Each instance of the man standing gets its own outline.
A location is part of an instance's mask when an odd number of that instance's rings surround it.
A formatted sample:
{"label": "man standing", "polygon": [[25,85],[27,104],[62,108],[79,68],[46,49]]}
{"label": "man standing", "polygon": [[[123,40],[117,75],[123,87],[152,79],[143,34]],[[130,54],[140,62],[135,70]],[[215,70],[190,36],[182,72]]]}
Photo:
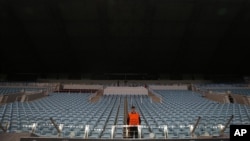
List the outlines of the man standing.
{"label": "man standing", "polygon": [[130,132],[129,137],[132,138],[133,138],[134,135],[136,139],[137,137],[138,139],[138,125],[142,124],[141,123],[141,119],[139,113],[138,114],[135,110],[135,108],[133,105],[131,111],[128,115],[127,120],[127,124],[130,125],[135,126],[133,127],[129,127],[129,134]]}

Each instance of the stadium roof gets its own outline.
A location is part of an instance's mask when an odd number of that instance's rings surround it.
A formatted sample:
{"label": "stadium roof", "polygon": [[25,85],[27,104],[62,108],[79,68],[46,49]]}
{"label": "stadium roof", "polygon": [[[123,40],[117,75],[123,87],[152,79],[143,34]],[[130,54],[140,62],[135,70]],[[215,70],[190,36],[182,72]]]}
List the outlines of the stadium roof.
{"label": "stadium roof", "polygon": [[0,17],[1,21],[0,28],[1,34],[0,43],[1,41],[0,56],[1,62],[0,73],[18,72],[19,73],[39,73],[43,71],[54,73],[76,73],[89,72],[106,73],[117,72],[174,73],[207,73],[244,74],[249,74],[249,62],[250,17],[250,0],[69,0],[2,0],[0,6]]}

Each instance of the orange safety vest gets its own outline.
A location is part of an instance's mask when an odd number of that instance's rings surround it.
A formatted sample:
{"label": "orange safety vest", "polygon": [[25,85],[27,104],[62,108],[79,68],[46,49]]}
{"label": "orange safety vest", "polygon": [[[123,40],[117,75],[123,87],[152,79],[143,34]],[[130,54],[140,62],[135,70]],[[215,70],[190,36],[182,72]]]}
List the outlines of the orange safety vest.
{"label": "orange safety vest", "polygon": [[139,115],[136,111],[135,113],[129,113],[129,125],[139,125]]}

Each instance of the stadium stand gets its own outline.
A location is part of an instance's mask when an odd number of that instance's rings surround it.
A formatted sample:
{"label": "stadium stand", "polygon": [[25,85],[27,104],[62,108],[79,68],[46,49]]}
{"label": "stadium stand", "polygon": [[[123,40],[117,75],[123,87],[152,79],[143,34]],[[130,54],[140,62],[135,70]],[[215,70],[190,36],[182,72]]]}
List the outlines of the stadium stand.
{"label": "stadium stand", "polygon": [[0,88],[0,94],[2,95],[7,94],[11,94],[19,92],[25,92],[30,93],[39,91],[44,90],[48,90],[44,88]]}
{"label": "stadium stand", "polygon": [[[235,103],[220,103],[205,98],[198,92],[188,90],[183,87],[172,86],[150,87],[148,91],[145,87],[108,87],[104,90],[104,94],[99,96],[99,100],[93,103],[89,100],[97,95],[97,93],[75,93],[52,92],[47,96],[34,101],[13,102],[0,105],[0,120],[2,125],[6,125],[6,132],[11,133],[29,133],[33,132],[36,136],[47,138],[56,138],[60,137],[65,138],[92,139],[122,139],[127,138],[126,128],[126,119],[128,111],[133,104],[141,116],[141,139],[198,139],[202,137],[210,137],[217,138],[221,137],[220,132],[232,115],[235,115],[230,124],[250,124],[250,107],[246,105]],[[154,102],[150,96],[143,93],[145,90],[161,98],[161,102]],[[191,134],[192,129],[199,116],[201,119],[195,131]],[[58,132],[50,118],[60,127],[61,132]],[[224,135],[228,138],[229,134],[229,128],[227,125]],[[5,132],[1,130],[0,133]]]}
{"label": "stadium stand", "polygon": [[9,94],[18,93],[16,92],[20,92],[24,89],[18,88],[0,88],[0,95]]}
{"label": "stadium stand", "polygon": [[43,95],[47,95],[49,93],[48,88],[33,88],[25,87],[27,88],[15,87],[0,87],[0,104],[3,103],[8,103],[16,101],[18,101],[33,100],[45,96]]}
{"label": "stadium stand", "polygon": [[234,102],[241,104],[250,105],[250,86],[249,88],[248,84],[198,84],[200,85],[195,85],[195,90],[196,90],[202,93],[207,97],[213,100],[219,101],[223,100],[224,103],[227,102],[235,103]]}

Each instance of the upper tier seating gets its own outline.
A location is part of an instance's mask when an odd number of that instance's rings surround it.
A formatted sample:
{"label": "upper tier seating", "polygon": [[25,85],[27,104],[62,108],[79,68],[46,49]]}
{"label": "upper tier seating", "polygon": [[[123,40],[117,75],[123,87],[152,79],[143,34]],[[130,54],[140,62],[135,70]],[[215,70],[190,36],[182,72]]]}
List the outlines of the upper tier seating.
{"label": "upper tier seating", "polygon": [[30,91],[34,92],[35,91],[46,90],[46,88],[14,88],[4,87],[0,87],[0,95],[12,94],[25,91],[28,92],[32,92]]}
{"label": "upper tier seating", "polygon": [[196,85],[197,88],[204,91],[212,91],[214,93],[227,93],[229,92],[233,94],[239,94],[243,95],[250,96],[250,87],[247,86],[249,85],[243,84],[229,84],[231,85],[227,84],[205,84],[207,85],[203,84],[205,85]]}

